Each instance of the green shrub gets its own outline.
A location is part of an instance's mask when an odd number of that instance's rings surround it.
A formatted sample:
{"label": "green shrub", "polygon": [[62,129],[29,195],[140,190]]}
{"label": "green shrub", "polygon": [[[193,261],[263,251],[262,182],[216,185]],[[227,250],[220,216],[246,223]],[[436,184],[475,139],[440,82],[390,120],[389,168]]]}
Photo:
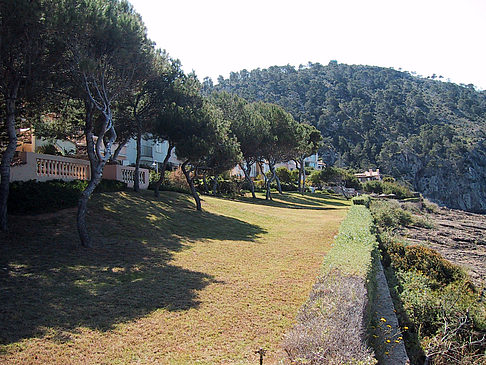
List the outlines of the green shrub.
{"label": "green shrub", "polygon": [[398,313],[402,327],[410,328],[404,335],[409,355],[413,363],[424,363],[424,356],[429,357],[429,362],[435,364],[476,364],[486,350],[486,343],[479,341],[486,333],[486,304],[481,301],[479,292],[475,289],[466,273],[459,267],[444,259],[439,253],[426,247],[413,245],[408,246],[395,240],[388,234],[381,234],[384,262],[396,308],[400,308]]}
{"label": "green shrub", "polygon": [[254,181],[254,183],[255,189],[260,190],[266,189],[265,188],[265,181],[262,179],[258,179]]}
{"label": "green shrub", "polygon": [[374,200],[370,206],[370,208],[376,223],[379,227],[385,230],[392,230],[401,226],[406,226],[411,225],[414,221],[413,217],[411,213],[402,209],[397,201],[384,201]]}
{"label": "green shrub", "polygon": [[230,178],[232,179],[227,179],[220,181],[219,180],[218,187],[219,191],[222,195],[232,197],[236,197],[236,196],[241,194],[241,181],[237,180],[238,179]]}
{"label": "green shrub", "polygon": [[[127,184],[123,182],[119,181],[113,180],[102,179],[94,191],[95,193],[112,192],[122,191],[127,189]],[[84,182],[85,188],[89,182],[85,181]]]}
{"label": "green shrub", "polygon": [[371,201],[371,197],[368,195],[362,195],[360,196],[359,196],[352,198],[352,203],[355,205],[363,205],[367,207],[369,207]]}
{"label": "green shrub", "polygon": [[423,202],[423,206],[425,210],[429,213],[438,213],[440,210],[439,206],[437,204],[430,201],[426,199],[424,199]]}
{"label": "green shrub", "polygon": [[[295,184],[281,183],[280,186],[281,184],[282,191],[290,192],[291,191],[297,191],[298,189],[296,185]],[[271,188],[276,189],[277,189],[277,184],[278,183],[274,182],[271,184]]]}
{"label": "green shrub", "polygon": [[46,144],[36,148],[36,152],[41,154],[54,155],[62,155],[62,153],[58,150],[54,144]]}
{"label": "green shrub", "polygon": [[406,272],[411,271],[419,272],[426,276],[428,280],[439,285],[446,285],[458,280],[463,280],[467,277],[462,269],[446,260],[437,252],[427,247],[415,245],[408,246],[398,243],[393,243],[388,246],[388,254],[390,257],[392,266],[397,270]]}
{"label": "green shrub", "polygon": [[[291,182],[295,182],[293,183],[298,184],[299,176],[299,170],[297,169],[295,169],[290,172]],[[306,175],[307,177],[307,172]]]}
{"label": "green shrub", "polygon": [[[8,202],[8,211],[12,214],[37,214],[56,211],[62,209],[73,207],[77,205],[81,193],[87,186],[89,181],[76,180],[70,181],[56,180],[52,180],[44,182],[38,182],[33,180],[23,182],[21,181],[10,183],[10,190]],[[96,193],[105,192],[110,192],[123,190],[126,188],[126,184],[122,182],[111,180],[101,180],[95,191]]]}
{"label": "green shrub", "polygon": [[379,194],[394,194],[398,199],[415,198],[415,194],[411,190],[404,186],[396,182],[386,181],[380,181],[374,180],[372,181],[368,181],[363,184],[363,189],[365,192]]}
{"label": "green shrub", "polygon": [[280,180],[282,182],[280,183],[290,184],[293,182],[292,177],[291,171],[288,168],[284,167],[278,167],[276,170],[276,174]]}
{"label": "green shrub", "polygon": [[[160,173],[158,173],[154,170],[149,170],[149,184],[154,182],[158,181],[160,177]],[[166,178],[169,172],[170,171],[166,171],[166,172],[165,176]]]}

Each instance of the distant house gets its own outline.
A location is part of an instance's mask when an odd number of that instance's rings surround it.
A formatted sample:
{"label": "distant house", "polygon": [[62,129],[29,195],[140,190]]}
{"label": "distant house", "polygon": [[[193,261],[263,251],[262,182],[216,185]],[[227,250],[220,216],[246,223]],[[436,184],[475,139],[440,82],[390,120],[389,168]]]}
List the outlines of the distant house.
{"label": "distant house", "polygon": [[354,176],[356,176],[360,182],[365,182],[375,180],[380,181],[381,179],[381,177],[379,169],[376,169],[376,171],[373,171],[373,169],[369,169],[368,171],[365,171],[361,173],[354,174]]}
{"label": "distant house", "polygon": [[[142,139],[141,148],[141,164],[147,166],[151,166],[157,169],[162,165],[168,150],[168,142],[164,141],[160,142],[149,139]],[[123,161],[123,165],[131,165],[135,164],[136,158],[136,140],[131,138],[125,147],[125,153],[126,159]],[[174,148],[168,161],[170,166],[177,166],[181,165],[183,161],[178,160]]]}

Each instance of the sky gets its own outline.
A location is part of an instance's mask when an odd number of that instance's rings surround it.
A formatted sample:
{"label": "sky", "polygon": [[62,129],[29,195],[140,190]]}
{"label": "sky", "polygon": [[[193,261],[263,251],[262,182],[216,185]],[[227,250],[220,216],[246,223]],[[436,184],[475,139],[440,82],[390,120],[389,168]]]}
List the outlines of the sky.
{"label": "sky", "polygon": [[144,20],[150,38],[155,41],[158,48],[164,49],[174,58],[179,58],[185,72],[195,71],[199,78],[211,77],[215,83],[219,75],[228,77],[229,73],[246,69],[265,68],[275,65],[305,65],[309,62],[325,64],[332,60],[347,64],[357,64],[390,67],[416,73],[425,77],[434,74],[456,83],[473,84],[479,89],[486,90],[486,0],[311,0],[129,0]]}

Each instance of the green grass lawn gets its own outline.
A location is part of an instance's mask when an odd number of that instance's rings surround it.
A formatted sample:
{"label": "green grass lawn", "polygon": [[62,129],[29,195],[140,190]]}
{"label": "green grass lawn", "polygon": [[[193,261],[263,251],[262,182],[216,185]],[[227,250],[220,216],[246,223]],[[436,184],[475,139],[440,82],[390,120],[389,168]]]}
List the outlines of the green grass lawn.
{"label": "green grass lawn", "polygon": [[166,192],[156,201],[148,191],[139,195],[129,192],[96,194],[90,203],[89,224],[94,230],[95,248],[89,249],[79,248],[75,222],[76,209],[66,210],[52,215],[10,218],[12,232],[0,246],[0,363],[114,364],[135,363],[189,364],[258,363],[254,351],[261,347],[268,350],[265,364],[275,362],[284,356],[280,347],[283,336],[291,327],[298,309],[305,301],[319,271],[319,267],[349,206],[347,201],[326,195],[276,195],[273,202],[243,198],[237,200],[203,197],[203,212],[196,212],[190,196]]}

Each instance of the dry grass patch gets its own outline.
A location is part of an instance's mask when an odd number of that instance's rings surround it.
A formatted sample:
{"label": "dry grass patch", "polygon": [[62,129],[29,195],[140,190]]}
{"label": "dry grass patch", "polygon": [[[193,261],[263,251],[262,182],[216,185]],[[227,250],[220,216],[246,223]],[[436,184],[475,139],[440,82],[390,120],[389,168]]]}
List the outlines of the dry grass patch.
{"label": "dry grass patch", "polygon": [[2,305],[0,316],[1,363],[63,363],[152,363],[179,364],[254,363],[257,357],[253,352],[260,347],[268,349],[267,363],[275,362],[282,356],[279,345],[285,332],[290,329],[299,307],[305,302],[325,254],[347,210],[348,202],[324,195],[286,195],[271,202],[244,199],[233,201],[204,196],[203,213],[195,212],[189,196],[167,192],[157,201],[147,192],[140,195],[124,192],[97,195],[91,203],[90,226],[103,221],[104,227],[95,229],[97,246],[89,250],[79,248],[74,227],[75,213],[72,209],[44,219],[40,217],[12,217],[12,232],[0,249],[0,298]]}
{"label": "dry grass patch", "polygon": [[321,276],[313,288],[309,299],[299,312],[296,324],[286,337],[284,347],[292,364],[369,364],[377,364],[373,352],[367,345],[367,327],[369,311],[368,301],[374,299],[375,285],[375,264],[377,257],[377,242],[372,230],[373,221],[370,211],[363,205],[354,205],[339,229],[339,233],[331,250],[325,258]]}

